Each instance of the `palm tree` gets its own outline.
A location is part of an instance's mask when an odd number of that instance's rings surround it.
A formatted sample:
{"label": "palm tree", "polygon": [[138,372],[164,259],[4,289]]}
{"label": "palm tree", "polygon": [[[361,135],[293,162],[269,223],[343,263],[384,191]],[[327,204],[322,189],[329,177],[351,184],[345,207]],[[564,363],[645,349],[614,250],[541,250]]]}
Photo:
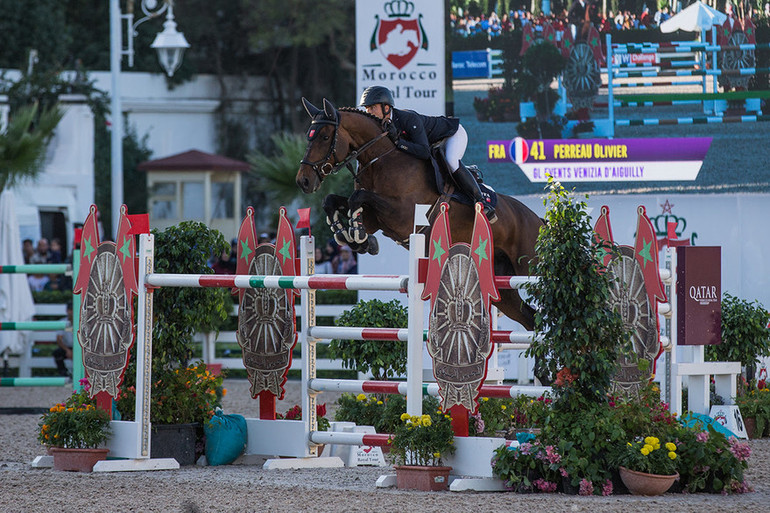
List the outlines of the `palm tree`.
{"label": "palm tree", "polygon": [[[253,203],[257,194],[262,196],[266,205],[263,212],[275,215],[273,220],[277,223],[277,214],[279,206],[286,206],[290,213],[293,208],[311,208],[312,231],[324,239],[330,235],[321,206],[325,195],[319,191],[310,195],[304,194],[296,184],[296,175],[308,142],[304,136],[290,133],[276,133],[271,139],[276,150],[271,154],[251,152],[246,158],[252,167],[250,174],[254,181],[254,187],[250,190]],[[322,187],[326,192],[349,196],[353,191],[353,181],[347,171],[328,176],[324,181]]]}
{"label": "palm tree", "polygon": [[56,127],[63,116],[63,112],[56,106],[38,112],[38,104],[34,103],[20,108],[10,119],[6,128],[0,135],[0,192],[24,180],[37,177],[42,172],[46,149]]}

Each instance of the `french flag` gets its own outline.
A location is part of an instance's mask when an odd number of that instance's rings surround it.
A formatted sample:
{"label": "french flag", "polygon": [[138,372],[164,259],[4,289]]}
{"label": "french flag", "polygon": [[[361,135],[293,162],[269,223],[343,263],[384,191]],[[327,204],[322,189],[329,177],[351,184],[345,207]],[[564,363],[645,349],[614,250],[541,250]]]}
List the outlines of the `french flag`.
{"label": "french flag", "polygon": [[511,159],[517,164],[521,164],[526,162],[529,155],[529,146],[526,140],[517,136],[511,143],[509,154],[511,155]]}

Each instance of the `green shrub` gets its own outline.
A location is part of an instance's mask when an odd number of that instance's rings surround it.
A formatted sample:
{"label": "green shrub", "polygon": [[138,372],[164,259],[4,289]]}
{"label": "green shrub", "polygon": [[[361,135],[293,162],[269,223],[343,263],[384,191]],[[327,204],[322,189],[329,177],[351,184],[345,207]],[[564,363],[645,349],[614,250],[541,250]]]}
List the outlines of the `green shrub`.
{"label": "green shrub", "polygon": [[725,292],[722,302],[721,323],[722,342],[718,345],[707,345],[705,351],[706,361],[739,361],[746,368],[749,379],[753,377],[753,370],[760,357],[770,356],[770,331],[767,327],[770,315],[761,304],[740,299]]}

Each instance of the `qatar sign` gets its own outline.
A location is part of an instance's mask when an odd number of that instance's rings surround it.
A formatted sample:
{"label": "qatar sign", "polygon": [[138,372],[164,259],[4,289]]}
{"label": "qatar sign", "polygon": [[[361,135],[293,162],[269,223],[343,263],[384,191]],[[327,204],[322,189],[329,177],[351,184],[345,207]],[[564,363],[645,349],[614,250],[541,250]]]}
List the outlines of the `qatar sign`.
{"label": "qatar sign", "polygon": [[721,246],[679,246],[677,250],[677,312],[678,345],[713,345],[721,343]]}
{"label": "qatar sign", "polygon": [[356,0],[356,24],[357,100],[366,88],[373,85],[381,85],[389,88],[393,93],[397,108],[406,108],[430,115],[443,115],[445,111],[444,0],[394,0],[388,1]]}

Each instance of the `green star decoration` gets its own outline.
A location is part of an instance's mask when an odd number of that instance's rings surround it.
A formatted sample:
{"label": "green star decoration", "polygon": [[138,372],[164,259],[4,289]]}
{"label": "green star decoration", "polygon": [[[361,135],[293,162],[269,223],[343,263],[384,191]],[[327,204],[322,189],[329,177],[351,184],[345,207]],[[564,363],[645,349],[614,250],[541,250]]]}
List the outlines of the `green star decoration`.
{"label": "green star decoration", "polygon": [[129,248],[131,240],[130,238],[126,237],[119,251],[123,256],[123,262],[125,262],[126,258],[130,258],[131,256],[129,250]]}
{"label": "green star decoration", "polygon": [[483,240],[479,238],[478,246],[474,252],[479,258],[479,263],[488,258],[486,250],[486,245],[487,247],[488,240]]}
{"label": "green star decoration", "polygon": [[85,244],[85,248],[83,249],[83,253],[86,258],[88,258],[89,262],[91,261],[91,256],[90,256],[95,250],[95,249],[91,243],[91,239],[87,238],[86,238],[84,242]]}
{"label": "green star decoration", "polygon": [[438,241],[433,241],[434,248],[434,252],[433,259],[434,260],[438,259],[440,261],[442,256],[447,252],[443,249],[441,242],[441,236],[440,238],[439,236]]}
{"label": "green star decoration", "polygon": [[647,261],[652,262],[651,251],[651,242],[646,242],[643,238],[643,246],[642,250],[638,253],[643,259],[643,267],[646,267]]}
{"label": "green star decoration", "polygon": [[248,256],[253,252],[251,251],[248,245],[248,238],[247,238],[243,241],[239,241],[241,242],[242,254],[242,258],[248,262]]}
{"label": "green star decoration", "polygon": [[279,252],[283,257],[283,261],[285,262],[286,260],[290,258],[289,250],[290,246],[290,242],[288,240],[284,239],[282,243],[282,246]]}

